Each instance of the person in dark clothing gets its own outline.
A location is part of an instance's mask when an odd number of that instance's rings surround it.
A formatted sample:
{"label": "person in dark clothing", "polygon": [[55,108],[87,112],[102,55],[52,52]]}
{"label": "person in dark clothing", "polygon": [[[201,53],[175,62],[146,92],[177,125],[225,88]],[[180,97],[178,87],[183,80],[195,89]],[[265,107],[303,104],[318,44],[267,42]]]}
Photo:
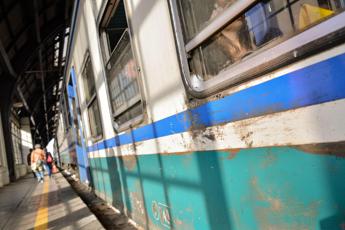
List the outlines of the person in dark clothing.
{"label": "person in dark clothing", "polygon": [[46,152],[46,163],[49,169],[48,172],[49,177],[51,177],[52,171],[53,158],[51,153],[50,152]]}

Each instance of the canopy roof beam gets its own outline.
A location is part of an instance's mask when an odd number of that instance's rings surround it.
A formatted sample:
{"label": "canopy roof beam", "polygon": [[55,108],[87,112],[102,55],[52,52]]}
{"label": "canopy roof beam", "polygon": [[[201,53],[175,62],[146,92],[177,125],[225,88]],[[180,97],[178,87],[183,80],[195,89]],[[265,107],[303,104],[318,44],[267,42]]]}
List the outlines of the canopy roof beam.
{"label": "canopy roof beam", "polygon": [[43,95],[44,116],[46,123],[45,127],[47,136],[47,142],[50,138],[49,131],[49,127],[47,113],[47,105],[45,85],[45,73],[43,70],[42,50],[42,48],[40,30],[39,13],[38,0],[34,0],[35,23],[35,27],[36,35],[37,42],[39,46],[38,50],[39,68],[41,72],[40,75],[41,79],[41,83]]}
{"label": "canopy roof beam", "polygon": [[1,40],[0,38],[0,61],[3,67],[5,67],[4,71],[13,77],[16,78],[17,76],[16,72],[14,70],[10,60],[5,49]]}

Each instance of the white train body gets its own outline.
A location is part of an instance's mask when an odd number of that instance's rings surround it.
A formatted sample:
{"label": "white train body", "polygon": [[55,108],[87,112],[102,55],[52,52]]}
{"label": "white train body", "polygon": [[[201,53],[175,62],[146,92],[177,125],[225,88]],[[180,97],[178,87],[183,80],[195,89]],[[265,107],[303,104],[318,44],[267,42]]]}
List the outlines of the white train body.
{"label": "white train body", "polygon": [[[191,39],[183,41],[180,16],[177,12],[180,1],[148,0],[123,0],[128,26],[128,37],[136,67],[139,96],[126,101],[127,110],[138,106],[131,114],[117,113],[116,95],[112,90],[119,86],[110,86],[108,63],[112,55],[104,44],[103,24],[110,6],[120,7],[118,1],[98,1],[80,1],[77,13],[68,64],[71,74],[67,76],[66,87],[76,93],[69,93],[69,108],[73,108],[72,99],[77,98],[76,112],[71,111],[70,129],[66,133],[66,120],[61,116],[57,138],[60,154],[70,154],[69,158],[61,157],[61,161],[85,171],[81,180],[92,185],[97,195],[133,219],[138,225],[148,229],[165,228],[189,229],[331,229],[345,223],[343,213],[345,206],[343,176],[345,172],[345,121],[345,50],[344,37],[345,15],[342,11],[308,27],[272,45],[259,45],[235,63],[217,73],[215,77],[210,74],[200,81],[193,51],[187,51],[192,47],[204,47],[202,33]],[[85,75],[94,77],[94,90],[91,94],[86,90]],[[237,1],[229,8],[247,9],[250,1]],[[309,8],[318,1],[296,1],[310,13]],[[284,34],[285,21],[278,20],[279,27]],[[343,1],[327,1],[334,8]],[[190,69],[196,68],[195,73],[186,73],[189,64]],[[327,14],[319,6],[319,14]],[[132,120],[123,118],[135,114]],[[132,87],[127,76],[127,87]],[[203,31],[215,29],[206,26]],[[248,11],[245,15],[249,27]],[[77,153],[78,148],[85,153]],[[255,37],[256,45],[259,39]]]}

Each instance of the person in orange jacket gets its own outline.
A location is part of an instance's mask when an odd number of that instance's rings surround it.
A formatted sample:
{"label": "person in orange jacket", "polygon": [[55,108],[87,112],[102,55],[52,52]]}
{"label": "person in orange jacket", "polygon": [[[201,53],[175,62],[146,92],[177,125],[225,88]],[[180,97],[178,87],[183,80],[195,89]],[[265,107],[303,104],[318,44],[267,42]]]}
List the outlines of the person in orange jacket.
{"label": "person in orange jacket", "polygon": [[40,144],[36,144],[34,149],[31,154],[31,169],[35,172],[38,182],[43,183],[44,180],[44,176],[43,167],[45,160],[46,157],[44,152],[41,148],[41,146]]}

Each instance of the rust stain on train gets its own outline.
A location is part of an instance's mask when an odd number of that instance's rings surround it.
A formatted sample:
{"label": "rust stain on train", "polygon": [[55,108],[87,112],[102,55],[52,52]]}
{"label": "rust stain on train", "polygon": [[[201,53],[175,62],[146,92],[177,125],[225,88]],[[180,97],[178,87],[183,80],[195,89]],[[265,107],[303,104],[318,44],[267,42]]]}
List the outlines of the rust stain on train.
{"label": "rust stain on train", "polygon": [[313,154],[327,155],[334,156],[338,157],[345,158],[345,141],[341,141],[343,142],[328,143],[308,144],[304,145],[292,146],[295,148],[302,151]]}
{"label": "rust stain on train", "polygon": [[160,155],[187,155],[192,154],[196,151],[182,151],[178,152],[164,152]]}
{"label": "rust stain on train", "polygon": [[[235,149],[218,149],[215,151],[220,152],[228,152],[229,154],[225,159],[231,160],[235,158],[240,151],[242,149],[238,148],[233,148]],[[162,155],[190,155],[199,152],[213,152],[216,150],[207,150],[205,151],[187,151],[173,152],[169,152],[165,151],[160,154]]]}
{"label": "rust stain on train", "polygon": [[229,154],[227,158],[225,159],[231,160],[235,158],[240,151],[242,149],[239,148],[237,149],[229,149],[225,151],[229,152]]}
{"label": "rust stain on train", "polygon": [[272,153],[271,148],[268,148],[267,151],[266,151],[262,162],[261,165],[262,168],[266,168],[274,164],[277,160],[277,155]]}
{"label": "rust stain on train", "polygon": [[126,169],[130,170],[134,170],[136,168],[137,162],[137,156],[135,155],[124,155],[119,158],[121,158]]}
{"label": "rust stain on train", "polygon": [[177,229],[195,229],[195,227],[192,222],[191,220],[191,223],[187,222],[185,222],[177,218],[172,222],[174,223],[174,227]]}
{"label": "rust stain on train", "polygon": [[185,100],[185,104],[186,104],[188,109],[193,109],[203,105],[206,103],[218,100],[225,97],[228,93],[221,92],[216,94],[205,98],[192,98]]}
{"label": "rust stain on train", "polygon": [[[315,227],[307,224],[312,222],[318,214],[318,210],[322,200],[315,200],[307,203],[303,203],[302,201],[298,200],[294,197],[287,194],[284,195],[278,191],[272,192],[271,188],[267,188],[267,183],[262,182],[266,187],[262,187],[259,182],[259,178],[255,176],[249,180],[252,193],[248,199],[252,202],[260,204],[255,207],[254,210],[255,215],[261,229],[315,229]],[[296,217],[300,217],[303,216],[311,221],[304,223],[297,223],[285,221],[287,217],[295,218]],[[273,223],[272,218],[275,218]],[[263,205],[265,203],[268,205]],[[281,195],[274,195],[279,194]]]}

